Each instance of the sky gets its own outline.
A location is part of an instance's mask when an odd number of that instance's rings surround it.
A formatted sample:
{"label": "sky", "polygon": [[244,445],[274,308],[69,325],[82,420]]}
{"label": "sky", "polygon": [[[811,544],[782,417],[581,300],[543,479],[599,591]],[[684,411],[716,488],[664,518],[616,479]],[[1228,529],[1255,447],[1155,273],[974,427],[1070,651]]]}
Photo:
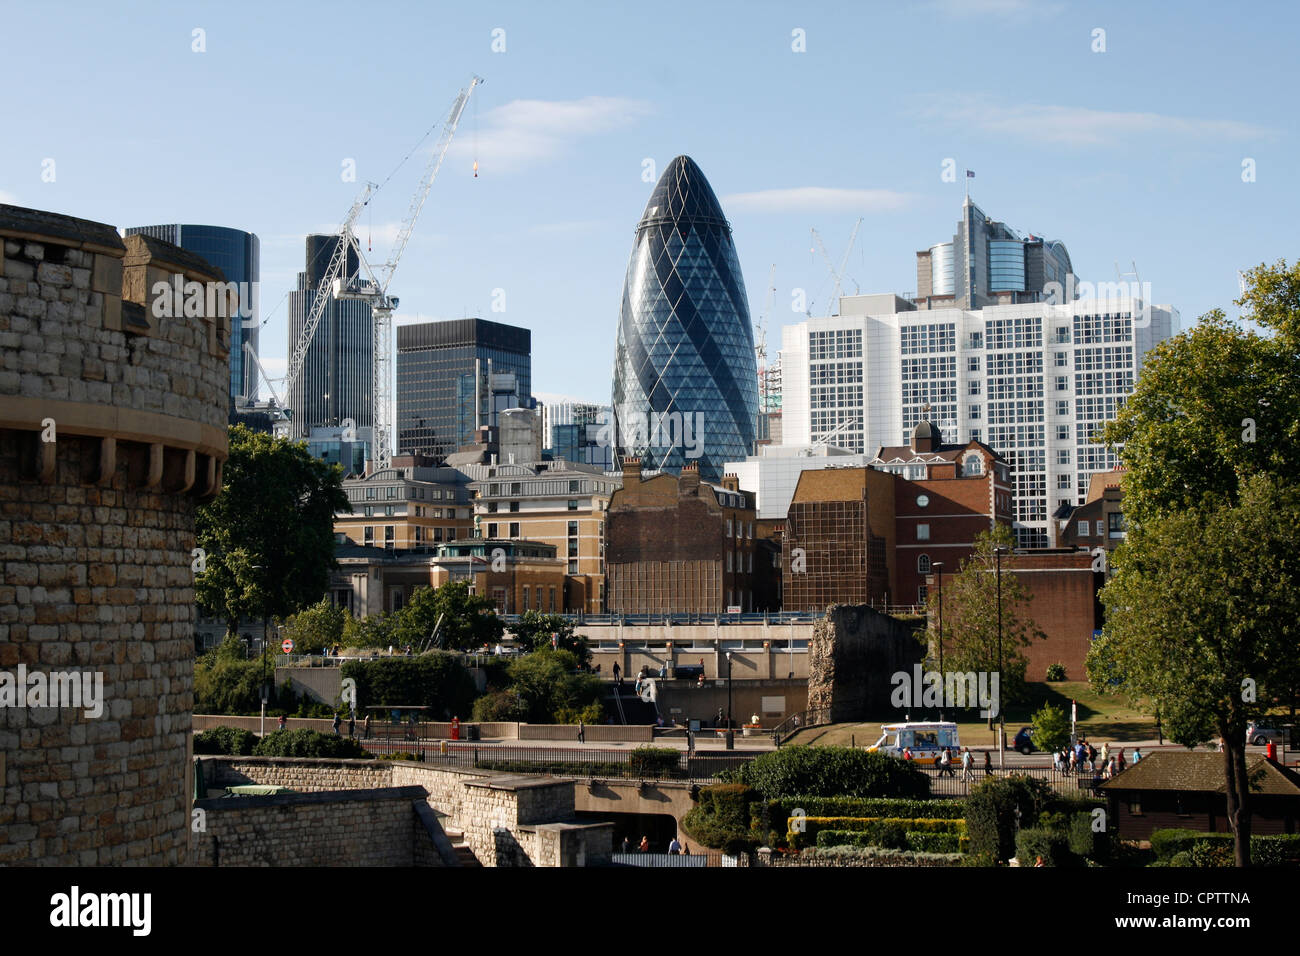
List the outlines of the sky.
{"label": "sky", "polygon": [[[1135,270],[1158,303],[1178,308],[1184,328],[1213,308],[1235,313],[1239,270],[1295,255],[1295,223],[1300,220],[1294,52],[1300,9],[1292,4],[1052,2],[1048,0],[915,0],[911,2],[394,3],[35,3],[0,0],[0,58],[8,84],[0,103],[0,201],[126,226],[171,222],[223,225],[255,232],[261,239],[261,353],[271,375],[283,374],[288,294],[303,263],[305,234],[336,229],[365,181],[386,182],[357,224],[373,264],[384,263],[436,137],[418,145],[474,74],[481,77],[389,291],[400,298],[397,322],[480,316],[532,330],[534,392],[608,403],[622,285],[636,225],[657,175],[678,154],[696,159],[731,221],[754,320],[765,318],[770,353],[779,349],[781,326],[827,311],[832,272],[810,237],[815,227],[836,265],[845,258],[845,291],[913,293],[916,251],[952,238],[966,185],[985,213],[1021,232],[1065,242],[1081,280],[1110,281]],[[776,293],[768,310],[768,276],[774,265]]]}

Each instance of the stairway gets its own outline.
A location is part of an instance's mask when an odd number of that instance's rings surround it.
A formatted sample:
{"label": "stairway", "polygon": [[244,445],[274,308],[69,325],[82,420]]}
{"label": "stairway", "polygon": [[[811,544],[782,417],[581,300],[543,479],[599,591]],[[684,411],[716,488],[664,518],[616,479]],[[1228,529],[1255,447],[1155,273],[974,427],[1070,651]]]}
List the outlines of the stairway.
{"label": "stairway", "polygon": [[463,831],[453,828],[444,827],[444,831],[450,841],[458,859],[461,867],[481,868],[482,864],[477,859],[465,839]]}

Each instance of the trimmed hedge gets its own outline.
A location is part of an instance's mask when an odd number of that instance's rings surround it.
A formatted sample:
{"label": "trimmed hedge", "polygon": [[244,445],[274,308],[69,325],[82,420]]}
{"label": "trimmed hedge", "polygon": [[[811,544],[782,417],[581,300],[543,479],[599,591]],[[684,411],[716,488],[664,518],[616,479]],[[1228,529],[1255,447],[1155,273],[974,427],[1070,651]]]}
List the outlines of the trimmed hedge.
{"label": "trimmed hedge", "polygon": [[[1151,847],[1156,856],[1156,866],[1199,866],[1232,865],[1234,841],[1232,833],[1213,833],[1184,829],[1167,828],[1154,831],[1151,836]],[[1281,866],[1300,862],[1300,834],[1279,834],[1275,835],[1256,835],[1251,837],[1251,863],[1260,866]],[[1220,863],[1226,856],[1228,863]]]}
{"label": "trimmed hedge", "polygon": [[761,797],[756,791],[742,784],[719,784],[700,790],[698,805],[690,810],[683,819],[683,829],[702,845],[732,854],[754,851],[761,841],[757,833],[750,828],[750,805]]}
{"label": "trimmed hedge", "polygon": [[[907,848],[906,836],[907,831],[951,834],[957,836],[965,835],[965,824],[964,820],[944,819],[861,817],[791,817],[787,822],[786,842],[790,847],[800,848],[819,844],[819,833],[828,830],[866,833],[872,837],[866,843],[885,847]],[[797,820],[805,827],[801,833],[791,829]]]}
{"label": "trimmed hedge", "polygon": [[782,824],[799,808],[809,817],[883,817],[917,819],[963,819],[965,814],[965,801],[957,799],[929,799],[797,796],[766,800],[754,805],[753,809],[756,814],[755,824],[765,830],[770,829],[773,823]]}
{"label": "trimmed hedge", "polygon": [[895,842],[880,842],[881,833],[870,831],[842,830],[822,830],[817,834],[816,847],[822,849],[837,846],[871,846],[900,849],[929,853],[958,854],[964,851],[969,842],[967,837],[951,833],[903,831],[901,840],[896,840],[891,832],[887,837]]}
{"label": "trimmed hedge", "polygon": [[213,754],[246,756],[252,755],[259,739],[252,731],[223,725],[196,734],[194,738],[193,754]]}
{"label": "trimmed hedge", "polygon": [[278,730],[264,736],[253,750],[253,755],[277,757],[313,757],[330,758],[373,759],[373,755],[364,749],[355,739],[304,729],[292,730]]}
{"label": "trimmed hedge", "polygon": [[962,862],[961,854],[941,854],[900,850],[893,850],[870,846],[861,847],[841,845],[827,848],[814,848],[802,852],[814,858],[820,857],[850,860],[856,859],[880,861],[881,865],[902,866],[928,865],[933,866],[960,866]]}
{"label": "trimmed hedge", "polygon": [[797,795],[822,796],[883,797],[923,799],[930,796],[930,777],[910,762],[899,760],[882,753],[864,751],[845,747],[788,745],[778,750],[766,753],[742,765],[734,774],[735,781],[752,787],[763,797],[774,799]]}
{"label": "trimmed hedge", "polygon": [[629,772],[634,776],[672,776],[681,769],[682,752],[675,748],[658,748],[651,746],[639,746],[630,752],[628,759]]}

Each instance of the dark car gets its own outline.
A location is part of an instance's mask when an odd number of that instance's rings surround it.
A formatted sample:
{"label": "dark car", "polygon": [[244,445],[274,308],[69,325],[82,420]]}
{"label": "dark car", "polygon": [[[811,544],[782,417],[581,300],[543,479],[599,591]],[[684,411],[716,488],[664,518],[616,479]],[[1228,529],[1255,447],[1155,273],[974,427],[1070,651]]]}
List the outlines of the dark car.
{"label": "dark car", "polygon": [[1013,749],[1024,755],[1029,755],[1037,750],[1032,741],[1031,736],[1034,729],[1031,725],[1021,729],[1014,738],[1013,745]]}

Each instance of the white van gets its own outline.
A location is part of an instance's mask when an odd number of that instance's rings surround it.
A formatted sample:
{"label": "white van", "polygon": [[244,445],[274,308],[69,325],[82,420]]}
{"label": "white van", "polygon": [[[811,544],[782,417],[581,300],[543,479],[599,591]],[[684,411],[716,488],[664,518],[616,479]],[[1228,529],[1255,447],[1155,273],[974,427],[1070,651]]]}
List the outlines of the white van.
{"label": "white van", "polygon": [[886,753],[902,758],[905,749],[910,750],[913,760],[925,764],[937,763],[945,747],[950,749],[954,767],[959,764],[960,752],[957,724],[953,722],[908,722],[882,725],[882,737],[867,750]]}

